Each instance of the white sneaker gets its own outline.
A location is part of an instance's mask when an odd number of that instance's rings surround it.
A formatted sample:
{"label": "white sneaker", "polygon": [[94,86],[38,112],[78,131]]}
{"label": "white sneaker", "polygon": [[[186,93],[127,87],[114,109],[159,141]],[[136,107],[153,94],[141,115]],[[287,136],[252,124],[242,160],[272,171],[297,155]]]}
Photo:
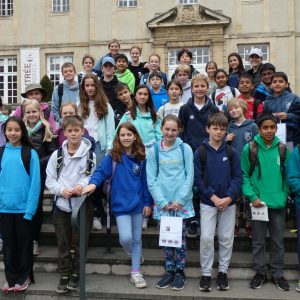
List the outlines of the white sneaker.
{"label": "white sneaker", "polygon": [[147,287],[147,283],[143,277],[143,275],[139,273],[132,273],[131,275],[130,282],[134,284],[136,288],[145,288]]}
{"label": "white sneaker", "polygon": [[38,242],[37,241],[33,241],[33,254],[34,256],[38,256],[39,254]]}
{"label": "white sneaker", "polygon": [[92,230],[94,230],[98,231],[102,229],[101,218],[94,217],[93,221],[93,225]]}
{"label": "white sneaker", "polygon": [[143,223],[142,227],[143,231],[146,231],[147,230],[148,222],[149,218],[148,217],[144,217],[143,219]]}

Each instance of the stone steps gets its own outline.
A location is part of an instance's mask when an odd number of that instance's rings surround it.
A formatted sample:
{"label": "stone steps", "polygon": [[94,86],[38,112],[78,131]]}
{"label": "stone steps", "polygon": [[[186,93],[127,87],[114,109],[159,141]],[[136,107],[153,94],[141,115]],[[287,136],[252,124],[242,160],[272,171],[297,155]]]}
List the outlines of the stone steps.
{"label": "stone steps", "polygon": [[[94,273],[99,274],[125,275],[130,273],[131,265],[131,260],[127,257],[122,248],[113,248],[113,253],[107,254],[104,247],[90,247],[88,250],[86,265],[86,273],[90,274]],[[242,252],[234,251],[232,257],[230,266],[229,277],[237,279],[250,279],[254,274],[252,268],[252,257],[250,252]],[[143,249],[143,255],[145,260],[141,267],[143,274],[150,276],[160,276],[164,274],[163,251],[162,249]],[[36,272],[57,272],[57,247],[53,246],[40,246],[40,255],[36,257],[34,267]],[[185,273],[187,277],[196,278],[200,276],[199,250],[188,250],[187,253]],[[295,280],[298,278],[297,267],[297,257],[296,253],[285,253],[285,275],[287,279]],[[217,252],[215,252],[214,269],[217,266],[218,262]],[[0,269],[3,270],[2,255],[1,260]],[[216,272],[212,275],[216,277]]]}
{"label": "stone steps", "polygon": [[[86,299],[103,299],[118,300],[123,299],[148,300],[174,300],[201,300],[212,299],[216,300],[220,299],[241,300],[245,299],[268,300],[272,299],[275,300],[299,300],[299,294],[295,290],[295,282],[290,282],[291,287],[291,291],[287,292],[280,291],[271,283],[266,283],[261,289],[253,290],[248,288],[248,281],[244,280],[230,280],[230,290],[221,292],[216,289],[214,281],[211,293],[205,293],[198,290],[199,279],[193,278],[188,278],[184,289],[180,291],[173,291],[169,288],[163,289],[154,288],[160,277],[152,277],[144,276],[148,283],[148,287],[144,289],[136,289],[129,281],[129,276],[102,275],[92,274],[86,275]],[[55,292],[60,276],[56,273],[35,273],[36,283],[30,285],[27,291],[17,295],[13,293],[8,296],[0,294],[0,299],[37,300],[56,300],[79,299],[78,292],[69,293],[64,296],[60,296]],[[0,276],[0,280],[4,281],[3,272]]]}

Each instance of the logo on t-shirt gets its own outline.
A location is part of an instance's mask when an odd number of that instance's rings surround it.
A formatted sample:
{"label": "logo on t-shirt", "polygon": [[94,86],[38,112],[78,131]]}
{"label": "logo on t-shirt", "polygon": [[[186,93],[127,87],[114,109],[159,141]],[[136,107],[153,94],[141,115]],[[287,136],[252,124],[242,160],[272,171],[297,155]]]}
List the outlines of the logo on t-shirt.
{"label": "logo on t-shirt", "polygon": [[132,169],[134,174],[139,174],[140,172],[140,166],[136,164],[133,164],[133,169]]}
{"label": "logo on t-shirt", "polygon": [[250,131],[246,131],[244,134],[244,137],[247,142],[249,142],[252,138],[252,133]]}

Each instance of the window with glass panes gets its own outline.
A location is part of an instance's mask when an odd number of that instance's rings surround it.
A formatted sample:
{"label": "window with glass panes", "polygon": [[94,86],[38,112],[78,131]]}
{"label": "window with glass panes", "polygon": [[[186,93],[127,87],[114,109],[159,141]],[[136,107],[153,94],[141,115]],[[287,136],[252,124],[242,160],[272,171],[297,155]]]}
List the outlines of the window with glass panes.
{"label": "window with glass panes", "polygon": [[[195,48],[188,48],[192,53],[193,57],[192,62],[191,62],[195,69],[202,73],[206,70],[205,69],[206,64],[210,59],[210,48],[208,47],[199,47]],[[177,55],[178,51],[182,48],[174,48],[168,50],[168,78],[172,78],[171,77],[179,63],[177,59]]]}
{"label": "window with glass panes", "polygon": [[63,77],[61,73],[61,66],[66,62],[73,62],[73,55],[49,55],[47,58],[47,74],[54,86],[54,87],[63,81]]}
{"label": "window with glass panes", "polygon": [[136,7],[137,5],[137,0],[118,0],[117,2],[117,6],[120,7]]}
{"label": "window with glass panes", "polygon": [[198,4],[199,1],[197,0],[179,0],[179,4],[184,4],[182,5],[187,4]]}
{"label": "window with glass panes", "polygon": [[13,104],[18,102],[17,99],[17,58],[15,57],[0,57],[0,95],[2,98],[3,103]]}
{"label": "window with glass panes", "polygon": [[243,61],[245,69],[248,70],[251,68],[251,67],[249,59],[249,54],[252,48],[257,48],[261,49],[263,56],[263,63],[269,62],[269,44],[265,43],[263,44],[240,44],[237,46],[239,55],[240,55]]}
{"label": "window with glass panes", "polygon": [[0,0],[0,16],[12,16],[13,14],[13,0]]}
{"label": "window with glass panes", "polygon": [[52,0],[52,11],[55,12],[65,12],[69,11],[69,0]]}

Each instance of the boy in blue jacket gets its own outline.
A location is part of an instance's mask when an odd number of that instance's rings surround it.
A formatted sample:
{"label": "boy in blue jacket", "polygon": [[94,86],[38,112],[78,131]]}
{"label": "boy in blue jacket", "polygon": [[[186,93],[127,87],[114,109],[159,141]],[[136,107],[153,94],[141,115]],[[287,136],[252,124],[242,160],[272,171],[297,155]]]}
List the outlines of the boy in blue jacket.
{"label": "boy in blue jacket", "polygon": [[199,290],[204,291],[211,291],[211,275],[214,256],[214,241],[215,231],[217,230],[219,249],[219,263],[217,279],[217,290],[228,290],[229,288],[227,273],[232,253],[234,237],[235,218],[236,206],[236,200],[240,192],[242,181],[242,174],[240,164],[239,157],[236,151],[225,143],[223,139],[226,133],[228,122],[226,116],[222,113],[216,113],[209,117],[207,125],[207,131],[209,136],[197,150],[194,155],[195,180],[194,183],[198,190],[198,195],[201,200],[200,207],[201,234],[200,243],[200,260],[202,271],[202,275],[199,286]]}
{"label": "boy in blue jacket", "polygon": [[163,79],[161,73],[157,71],[153,71],[149,76],[149,82],[151,86],[150,91],[154,105],[156,112],[162,106],[169,102],[169,97],[166,90],[165,89],[162,84],[163,83]]}

